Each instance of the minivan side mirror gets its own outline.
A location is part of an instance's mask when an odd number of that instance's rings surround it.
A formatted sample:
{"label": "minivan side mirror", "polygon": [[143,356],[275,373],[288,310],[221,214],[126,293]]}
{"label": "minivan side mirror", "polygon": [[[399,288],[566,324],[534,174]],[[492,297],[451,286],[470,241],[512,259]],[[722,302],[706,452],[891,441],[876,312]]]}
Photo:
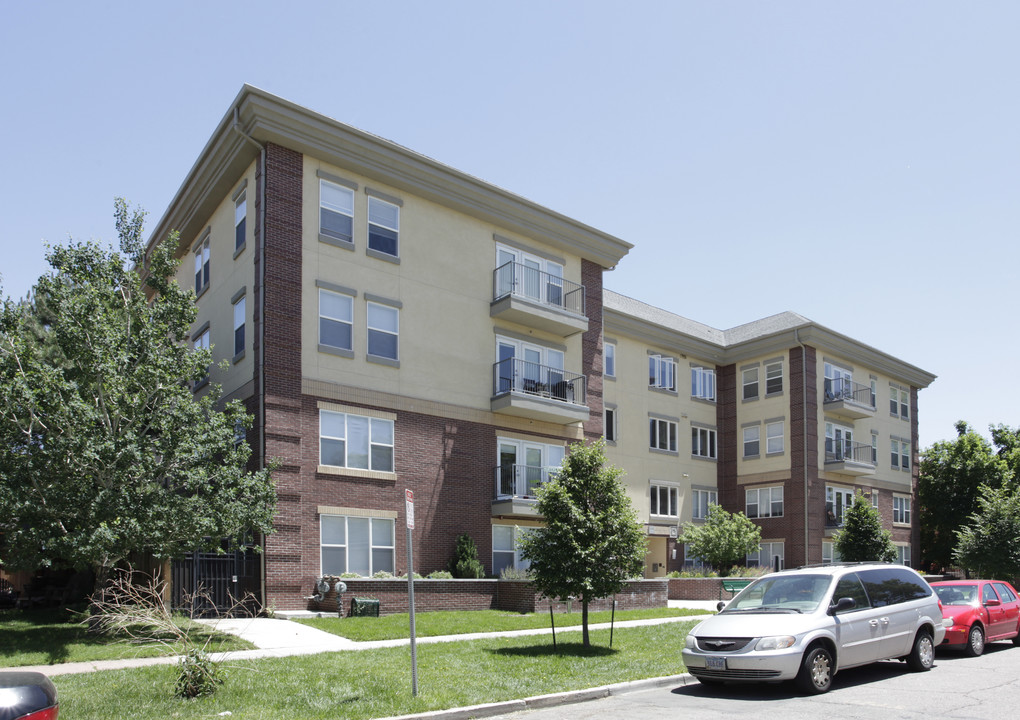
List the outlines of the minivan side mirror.
{"label": "minivan side mirror", "polygon": [[833,615],[856,607],[856,603],[854,599],[850,597],[841,597],[836,603],[829,606],[828,611],[828,615]]}
{"label": "minivan side mirror", "polygon": [[717,611],[721,611],[725,608],[726,604],[727,603],[723,601],[719,601],[717,604]]}

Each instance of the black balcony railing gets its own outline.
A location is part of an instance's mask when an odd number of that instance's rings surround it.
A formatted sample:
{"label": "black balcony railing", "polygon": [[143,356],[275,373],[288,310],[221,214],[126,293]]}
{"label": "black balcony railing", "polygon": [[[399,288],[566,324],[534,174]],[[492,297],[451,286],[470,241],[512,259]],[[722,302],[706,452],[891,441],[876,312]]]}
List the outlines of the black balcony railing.
{"label": "black balcony railing", "polygon": [[557,276],[517,262],[508,262],[494,270],[493,279],[493,299],[498,300],[507,296],[517,296],[544,305],[565,310],[583,316],[585,312],[585,287]]}
{"label": "black balcony railing", "polygon": [[495,494],[497,499],[513,497],[526,498],[536,498],[538,487],[547,482],[560,470],[560,466],[550,467],[533,466],[516,464],[508,464],[495,467]]}
{"label": "black balcony railing", "polygon": [[846,441],[837,441],[831,438],[826,438],[825,451],[825,463],[850,462],[866,465],[874,466],[872,447],[871,445]]}
{"label": "black balcony railing", "polygon": [[522,393],[584,406],[586,400],[586,388],[584,376],[566,372],[563,370],[516,358],[508,358],[493,364],[494,395],[500,395],[512,392]]}
{"label": "black balcony railing", "polygon": [[865,385],[842,378],[826,378],[824,382],[825,403],[844,401],[849,401],[861,406],[876,409],[870,385]]}

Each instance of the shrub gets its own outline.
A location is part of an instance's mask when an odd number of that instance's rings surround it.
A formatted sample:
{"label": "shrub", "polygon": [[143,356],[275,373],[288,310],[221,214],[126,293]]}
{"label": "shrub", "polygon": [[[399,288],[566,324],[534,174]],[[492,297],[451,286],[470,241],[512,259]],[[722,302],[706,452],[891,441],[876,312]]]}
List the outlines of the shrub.
{"label": "shrub", "polygon": [[434,571],[428,575],[427,578],[432,579],[452,579],[453,575],[448,571]]}
{"label": "shrub", "polygon": [[372,578],[377,579],[391,579],[395,577],[393,574],[387,571],[378,571],[372,575]]}
{"label": "shrub", "polygon": [[529,570],[511,567],[508,566],[503,568],[500,574],[500,579],[504,580],[523,581],[529,581],[533,579]]}
{"label": "shrub", "polygon": [[175,685],[175,694],[180,697],[188,699],[213,694],[217,686],[223,682],[217,675],[216,665],[211,661],[207,653],[200,649],[194,648],[181,658],[180,672]]}
{"label": "shrub", "polygon": [[457,538],[454,558],[451,561],[450,570],[454,578],[478,579],[484,577],[484,569],[478,558],[477,548],[475,542],[468,534],[464,533]]}

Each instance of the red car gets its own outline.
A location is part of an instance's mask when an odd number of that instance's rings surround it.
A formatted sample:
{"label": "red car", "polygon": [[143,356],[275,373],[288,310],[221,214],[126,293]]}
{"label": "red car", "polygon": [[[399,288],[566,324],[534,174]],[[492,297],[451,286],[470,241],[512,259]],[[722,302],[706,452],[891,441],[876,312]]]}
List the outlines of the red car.
{"label": "red car", "polygon": [[981,655],[987,642],[999,640],[1012,639],[1014,645],[1020,646],[1020,599],[1015,589],[1008,582],[985,580],[958,580],[931,583],[943,607],[944,616],[953,620],[953,626],[947,629],[943,645],[959,647],[972,657]]}

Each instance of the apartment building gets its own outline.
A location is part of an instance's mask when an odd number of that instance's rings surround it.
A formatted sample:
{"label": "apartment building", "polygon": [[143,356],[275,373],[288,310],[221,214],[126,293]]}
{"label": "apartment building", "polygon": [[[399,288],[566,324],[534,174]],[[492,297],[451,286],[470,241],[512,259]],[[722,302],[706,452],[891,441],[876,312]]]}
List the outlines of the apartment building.
{"label": "apartment building", "polygon": [[748,565],[795,566],[836,560],[831,535],[842,526],[844,512],[858,490],[868,495],[891,533],[902,563],[911,564],[919,532],[913,511],[917,476],[917,392],[934,381],[934,375],[790,312],[721,331],[607,290],[604,294],[605,374],[603,399],[609,459],[627,470],[629,494],[646,524],[649,540],[646,574],[653,577],[700,563],[685,551],[680,530],[684,522],[703,522],[710,504],[717,503],[730,512],[742,511],[762,529],[759,551],[746,557]]}
{"label": "apartment building", "polygon": [[[916,526],[910,513],[916,449],[916,392],[934,377],[790,313],[722,332],[602,289],[604,272],[625,258],[631,244],[409,150],[246,85],[215,130],[152,234],[152,243],[180,231],[180,284],[194,288],[199,312],[191,338],[195,347],[211,347],[216,361],[195,393],[219,383],[228,399],[241,399],[257,420],[248,436],[257,464],[277,461],[278,514],[261,556],[241,555],[215,572],[193,559],[187,573],[217,573],[281,610],[298,609],[319,575],[406,573],[405,490],[413,492],[415,569],[422,574],[446,567],[460,533],[472,535],[488,572],[521,565],[516,534],[542,521],[535,509],[535,490],[554,472],[572,442],[607,436],[611,460],[625,469],[629,492],[648,529],[650,577],[685,565],[677,529],[682,520],[703,518],[712,501],[753,514],[765,537],[758,562],[821,561],[850,491],[871,488],[908,560]],[[881,412],[888,397],[898,400],[896,416]]]}

